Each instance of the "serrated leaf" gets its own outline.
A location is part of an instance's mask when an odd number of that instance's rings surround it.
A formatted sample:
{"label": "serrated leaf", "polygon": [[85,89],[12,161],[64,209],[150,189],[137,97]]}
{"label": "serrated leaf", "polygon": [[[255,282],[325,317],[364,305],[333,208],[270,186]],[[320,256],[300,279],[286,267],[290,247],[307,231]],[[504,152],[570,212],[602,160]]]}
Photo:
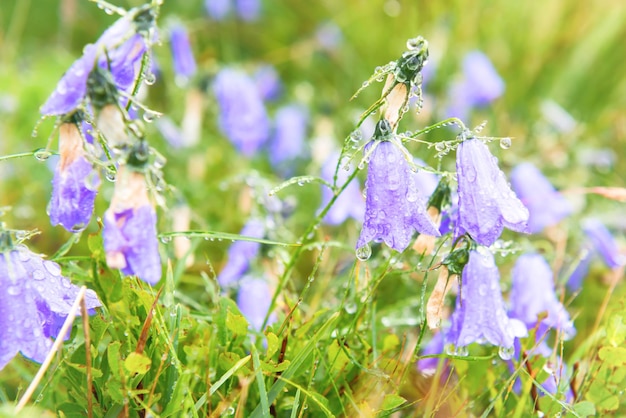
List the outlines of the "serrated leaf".
{"label": "serrated leaf", "polygon": [[226,325],[230,331],[237,335],[247,335],[248,331],[248,323],[244,316],[237,314],[233,314],[229,309],[226,318]]}
{"label": "serrated leaf", "polygon": [[381,409],[386,411],[394,409],[398,407],[406,402],[406,399],[396,394],[389,394],[385,396],[382,404]]}
{"label": "serrated leaf", "polygon": [[145,374],[150,369],[151,365],[151,359],[142,353],[132,352],[127,356],[124,362],[124,366],[130,373],[137,374]]}

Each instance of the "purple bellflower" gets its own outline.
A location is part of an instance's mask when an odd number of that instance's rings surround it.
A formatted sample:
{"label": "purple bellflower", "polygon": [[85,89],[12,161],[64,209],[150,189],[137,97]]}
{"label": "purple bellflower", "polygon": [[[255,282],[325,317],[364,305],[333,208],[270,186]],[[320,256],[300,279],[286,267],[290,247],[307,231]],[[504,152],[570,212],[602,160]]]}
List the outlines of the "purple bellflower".
{"label": "purple bellflower", "polygon": [[[261,333],[264,320],[270,307],[272,298],[272,293],[266,280],[250,276],[246,276],[240,280],[237,298],[237,304],[242,314],[245,316],[253,330]],[[275,321],[275,315],[271,314],[267,323],[271,323]]]}
{"label": "purple bellflower", "polygon": [[123,85],[130,84],[128,67],[131,63],[134,68],[138,57],[144,52],[138,53],[141,48],[145,49],[145,43],[137,38],[137,31],[143,28],[144,23],[139,23],[139,19],[151,26],[154,21],[145,18],[150,15],[150,11],[144,8],[138,8],[130,11],[118,20],[102,34],[95,44],[86,45],[80,58],[74,62],[62,77],[57,86],[39,111],[45,116],[61,115],[72,111],[80,105],[87,93],[87,80],[97,61],[101,67],[106,68],[110,67],[113,74],[117,74],[116,83]]}
{"label": "purple bellflower", "polygon": [[53,184],[52,196],[47,209],[52,225],[61,224],[67,231],[76,232],[85,228],[89,223],[93,212],[95,199],[100,182],[99,174],[86,159],[83,147],[83,140],[79,131],[79,127],[75,121],[69,121],[59,126],[59,137],[60,159],[55,169]]}
{"label": "purple bellflower", "polygon": [[476,138],[470,138],[463,141],[458,147],[456,164],[458,181],[458,212],[454,235],[459,236],[468,232],[474,240],[480,244],[486,246],[492,245],[501,234],[504,227],[517,232],[528,232],[528,210],[511,189],[504,175],[497,165],[497,160],[482,141]]}
{"label": "purple bellflower", "polygon": [[[53,344],[49,337],[64,338],[58,335],[62,324],[69,313],[80,289],[61,275],[61,269],[58,264],[48,260],[43,260],[40,256],[33,253],[24,246],[18,246],[12,250],[0,253],[0,371],[19,352],[29,359],[42,363]],[[102,306],[94,291],[88,290],[85,297],[86,306],[93,313],[94,308]]]}
{"label": "purple bellflower", "polygon": [[235,2],[237,13],[241,19],[248,22],[257,20],[259,18],[261,10],[261,4],[260,0],[235,0]]}
{"label": "purple bellflower", "polygon": [[[363,219],[365,212],[365,203],[358,180],[355,178],[337,198],[323,218],[323,222],[332,225],[340,225],[350,217],[358,221]],[[328,182],[332,184],[335,170],[339,161],[339,151],[330,155],[323,164],[321,170],[321,177]],[[321,208],[323,208],[330,202],[333,197],[333,192],[329,187],[322,185],[322,201]],[[341,186],[349,179],[349,173],[340,166],[337,175],[337,185]]]}
{"label": "purple bellflower", "polygon": [[327,51],[332,51],[337,50],[343,41],[343,34],[340,28],[334,22],[330,21],[325,21],[318,25],[315,34],[315,38],[317,42],[321,48]]}
{"label": "purple bellflower", "polygon": [[252,157],[269,138],[270,124],[264,105],[253,81],[243,72],[228,68],[220,71],[214,80],[213,89],[220,108],[219,125],[222,131],[241,153],[248,157]]}
{"label": "purple bellflower", "polygon": [[614,269],[623,266],[626,262],[626,257],[620,250],[620,248],[617,242],[610,232],[602,222],[594,218],[588,218],[581,223],[584,231],[590,240],[593,248],[600,255],[607,267]]}
{"label": "purple bellflower", "polygon": [[[222,288],[226,288],[234,286],[249,269],[251,261],[256,257],[260,250],[261,244],[257,242],[247,241],[237,241],[231,245],[228,251],[228,261],[217,277],[218,282]],[[265,234],[265,226],[263,222],[257,219],[250,219],[244,226],[239,235],[261,239]]]}
{"label": "purple bellflower", "polygon": [[109,209],[104,213],[104,228],[103,237],[107,263],[110,268],[117,268],[127,275],[136,275],[145,282],[154,285],[161,279],[161,264],[158,246],[156,223],[156,212],[149,199],[146,182],[144,174],[130,169],[126,166],[121,166],[118,170],[114,193]]}
{"label": "purple bellflower", "polygon": [[511,316],[518,319],[530,328],[536,326],[541,313],[547,313],[546,317],[541,320],[542,324],[562,331],[566,339],[571,338],[576,332],[568,313],[556,296],[552,271],[546,260],[540,254],[530,253],[519,257],[512,270],[512,286],[510,294],[510,299],[512,308]]}
{"label": "purple bellflower", "polygon": [[387,119],[382,119],[378,124],[373,139],[365,148],[366,155],[371,153],[369,163],[366,185],[366,209],[363,227],[356,246],[358,250],[366,247],[372,240],[383,241],[389,246],[400,252],[404,251],[411,241],[415,230],[422,233],[434,236],[440,236],[439,232],[426,211],[426,201],[417,187],[416,174],[412,171],[402,146],[391,135],[391,128]]}
{"label": "purple bellflower", "polygon": [[511,173],[511,184],[513,189],[526,207],[528,208],[529,214],[528,226],[531,233],[538,233],[548,226],[554,225],[573,212],[571,206],[567,200],[559,193],[533,164],[529,163],[522,163],[515,167]]}
{"label": "purple bellflower", "polygon": [[186,80],[192,77],[196,71],[196,64],[186,29],[180,24],[175,24],[170,30],[170,43],[173,61],[174,71],[177,76]]}
{"label": "purple bellflower", "polygon": [[[421,351],[420,355],[424,356],[428,355],[441,354],[444,352],[445,338],[444,332],[437,332]],[[417,368],[422,374],[430,376],[434,374],[439,366],[439,363],[447,359],[432,357],[427,358],[420,358],[417,362]],[[443,374],[447,376],[447,373]]]}
{"label": "purple bellflower", "polygon": [[487,105],[503,94],[505,87],[503,80],[498,74],[488,57],[480,51],[473,51],[465,55],[463,62],[463,75],[462,79],[452,84],[449,94],[451,102],[447,112],[449,117],[457,117],[461,119],[465,119],[469,111],[474,107],[481,107]]}
{"label": "purple bellflower", "polygon": [[261,98],[265,101],[272,101],[278,99],[282,92],[283,88],[279,75],[276,70],[272,65],[267,64],[259,67],[254,73],[253,77]]}
{"label": "purple bellflower", "polygon": [[567,283],[567,287],[572,291],[579,289],[582,285],[583,281],[587,275],[589,271],[591,264],[593,260],[593,253],[590,249],[584,248],[580,252],[580,257],[577,262],[576,266],[568,279]]}
{"label": "purple bellflower", "polygon": [[207,13],[213,20],[220,21],[224,20],[229,13],[232,7],[232,0],[205,0],[204,3],[205,9]]}
{"label": "purple bellflower", "polygon": [[307,111],[301,106],[294,104],[281,107],[276,113],[274,134],[269,143],[268,147],[269,159],[273,166],[280,172],[287,175],[291,175],[293,171],[293,166],[294,160],[305,157],[308,152],[306,140],[308,120],[309,118]]}
{"label": "purple bellflower", "polygon": [[461,291],[457,298],[456,307],[451,319],[452,325],[445,340],[456,348],[457,354],[466,352],[465,346],[475,342],[481,343],[486,342],[500,347],[500,357],[506,360],[510,359],[514,351],[514,338],[527,336],[527,330],[523,323],[516,319],[512,319],[507,316],[499,284],[499,273],[492,254],[485,247],[479,247],[479,249],[470,251],[469,260],[463,269]]}
{"label": "purple bellflower", "polygon": [[146,39],[140,34],[135,34],[117,48],[100,57],[98,65],[102,68],[109,68],[114,82],[118,90],[123,91],[128,91],[133,85],[139,73],[142,58],[147,48]]}

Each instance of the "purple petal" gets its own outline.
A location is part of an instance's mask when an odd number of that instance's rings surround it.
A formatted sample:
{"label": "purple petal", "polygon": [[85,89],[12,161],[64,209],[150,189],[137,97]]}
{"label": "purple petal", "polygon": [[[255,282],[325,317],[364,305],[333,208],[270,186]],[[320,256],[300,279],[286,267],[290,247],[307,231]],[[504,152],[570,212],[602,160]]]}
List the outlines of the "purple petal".
{"label": "purple petal", "polygon": [[258,19],[260,14],[261,9],[261,5],[260,0],[235,0],[237,12],[240,18],[245,21],[253,21]]}
{"label": "purple petal", "polygon": [[531,233],[538,233],[546,227],[557,223],[562,219],[571,214],[572,210],[571,206],[567,200],[557,191],[535,166],[530,163],[522,163],[514,168],[511,173],[511,181],[513,189],[529,211],[529,218],[528,225]]}
{"label": "purple petal", "polygon": [[612,269],[622,266],[626,263],[626,256],[622,254],[619,246],[617,242],[610,232],[602,222],[596,219],[591,218],[583,221],[582,228],[589,238],[594,248],[601,256],[607,266]]}
{"label": "purple petal", "polygon": [[205,0],[204,3],[207,14],[213,19],[219,21],[223,20],[228,14],[232,6],[232,0]]}
{"label": "purple petal", "polygon": [[[235,241],[228,250],[228,261],[218,276],[217,279],[221,287],[225,288],[234,285],[248,270],[251,262],[257,255],[260,249],[261,244],[257,242],[247,241]],[[239,233],[243,236],[252,237],[262,239],[265,234],[265,225],[260,220],[254,219],[250,219]]]}
{"label": "purple petal", "polygon": [[[355,178],[338,197],[324,217],[323,222],[333,225],[341,225],[347,218],[351,217],[358,221],[362,221],[365,213],[365,203],[358,180]],[[330,155],[324,163],[321,169],[321,177],[332,185],[333,178],[339,159],[340,154],[337,152]],[[333,196],[333,191],[326,186],[322,186],[322,201],[321,208],[324,208],[331,200]],[[345,170],[341,165],[337,174],[337,186],[344,185],[351,173]]]}
{"label": "purple petal", "polygon": [[438,230],[426,212],[426,202],[416,184],[416,175],[411,169],[399,145],[389,141],[372,142],[364,149],[367,154],[371,146],[375,146],[369,164],[366,185],[367,194],[365,219],[361,233],[357,243],[357,248],[361,248],[373,240],[382,240],[389,246],[401,252],[408,246],[412,239],[415,230],[422,233],[434,236],[440,235]]}
{"label": "purple petal", "polygon": [[478,139],[472,138],[462,142],[457,149],[457,168],[459,205],[455,234],[458,236],[466,232],[481,245],[490,246],[500,236],[504,227],[517,232],[527,232],[528,210],[517,197],[508,184],[504,175],[497,165],[497,160],[489,151],[486,145]]}
{"label": "purple petal", "polygon": [[[237,304],[241,312],[246,318],[254,330],[261,331],[265,317],[267,314],[271,304],[272,294],[266,280],[247,276],[240,281],[240,285],[237,297]],[[275,318],[271,315],[268,323],[275,321]]]}
{"label": "purple petal", "polygon": [[184,26],[177,24],[170,29],[170,43],[172,54],[174,69],[177,76],[187,79],[194,75],[196,71],[196,64],[187,32]]}
{"label": "purple petal", "polygon": [[463,63],[463,71],[466,82],[465,86],[467,89],[470,102],[476,106],[483,106],[491,102],[503,94],[505,87],[503,80],[498,74],[492,63],[486,55],[479,51],[473,51],[465,55]]}
{"label": "purple petal", "polygon": [[263,65],[255,72],[253,77],[261,98],[265,101],[269,101],[276,100],[282,92],[282,86],[280,78],[275,68],[270,65]]}
{"label": "purple petal", "polygon": [[308,153],[306,141],[308,118],[308,114],[304,108],[298,105],[293,104],[282,107],[276,112],[275,119],[275,131],[268,147],[269,158],[272,165],[280,171],[290,175],[290,169],[296,159],[306,157]]}

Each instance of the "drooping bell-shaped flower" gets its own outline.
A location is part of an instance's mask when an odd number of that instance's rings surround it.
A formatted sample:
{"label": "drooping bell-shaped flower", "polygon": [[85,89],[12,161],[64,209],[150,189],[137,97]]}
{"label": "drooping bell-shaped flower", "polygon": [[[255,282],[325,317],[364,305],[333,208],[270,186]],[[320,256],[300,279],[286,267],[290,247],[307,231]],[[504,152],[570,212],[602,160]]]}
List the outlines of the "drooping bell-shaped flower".
{"label": "drooping bell-shaped flower", "polygon": [[541,323],[549,327],[562,331],[564,337],[569,338],[575,334],[575,329],[567,311],[558,299],[555,290],[552,270],[545,259],[538,253],[529,253],[519,257],[512,270],[512,286],[510,294],[511,308],[511,316],[520,320],[529,328],[534,327],[542,316]]}
{"label": "drooping bell-shaped flower", "polygon": [[261,98],[265,101],[272,101],[278,99],[283,90],[283,87],[278,73],[272,65],[267,64],[259,67],[254,73],[253,77]]}
{"label": "drooping bell-shaped flower", "polygon": [[126,165],[118,167],[117,177],[114,193],[110,206],[104,214],[104,226],[103,237],[107,263],[110,268],[117,268],[127,275],[135,275],[149,284],[154,285],[160,280],[162,271],[158,245],[156,224],[157,220],[155,209],[149,199],[145,176],[142,172],[134,170]]}
{"label": "drooping bell-shaped flower", "polygon": [[[332,225],[340,225],[351,216],[354,220],[362,221],[365,211],[365,201],[361,192],[358,179],[354,178],[337,198],[326,214],[324,215],[323,222]],[[328,157],[321,167],[321,178],[333,185],[333,178],[340,156],[339,152],[335,152]],[[322,186],[322,201],[321,208],[325,208],[334,196],[333,191],[326,186]],[[342,186],[348,179],[350,175],[343,167],[339,167],[337,174],[337,186]]]}
{"label": "drooping bell-shaped flower", "polygon": [[[43,259],[23,246],[18,246],[12,249],[0,252],[0,370],[19,352],[29,359],[42,363],[53,344],[50,337],[63,338],[58,333],[63,322],[69,313],[80,290],[61,274],[61,267],[55,262]],[[86,307],[90,310],[102,305],[94,291],[88,290],[85,296]]]}
{"label": "drooping bell-shaped flower", "polygon": [[274,133],[269,143],[268,148],[269,159],[275,169],[280,173],[287,175],[293,174],[293,167],[295,160],[305,158],[308,153],[306,141],[308,118],[308,114],[305,108],[296,104],[292,104],[280,108],[275,114]]}
{"label": "drooping bell-shaped flower", "polygon": [[[240,240],[233,243],[228,251],[228,261],[217,277],[218,282],[222,288],[232,287],[237,283],[248,270],[252,261],[258,254],[261,244],[257,242]],[[257,219],[250,219],[241,230],[240,235],[248,237],[262,239],[265,234],[265,226],[263,222]]]}
{"label": "drooping bell-shaped flower", "polygon": [[[267,281],[263,279],[250,276],[246,276],[241,279],[239,283],[239,288],[237,296],[237,304],[241,312],[247,319],[253,330],[258,332],[262,331],[262,327],[266,316],[270,307],[272,298],[272,293]],[[275,316],[271,314],[268,320],[268,324],[275,321]]]}
{"label": "drooping bell-shaped flower", "polygon": [[220,109],[219,120],[220,129],[239,151],[247,157],[254,155],[267,140],[269,136],[270,124],[265,108],[254,82],[244,73],[238,70],[227,68],[220,71],[214,80],[213,89]]}
{"label": "drooping bell-shaped flower", "polygon": [[439,232],[426,212],[426,201],[417,187],[415,178],[416,174],[412,171],[401,144],[391,137],[391,129],[389,123],[383,118],[378,124],[374,138],[365,148],[364,152],[370,155],[366,185],[366,211],[362,230],[357,243],[357,249],[364,248],[373,240],[382,241],[399,252],[404,251],[410,243],[415,231],[439,237]]}
{"label": "drooping bell-shaped flower", "polygon": [[196,71],[196,62],[192,50],[187,31],[182,24],[175,24],[170,30],[170,43],[172,55],[174,71],[177,76],[186,80],[192,77]]}
{"label": "drooping bell-shaped flower", "polygon": [[458,146],[456,163],[458,183],[458,210],[455,228],[455,235],[459,236],[468,232],[474,240],[480,244],[486,246],[492,245],[501,234],[504,227],[517,232],[528,232],[528,210],[511,189],[503,173],[497,165],[497,160],[482,141],[476,138],[468,138]]}
{"label": "drooping bell-shaped flower", "polygon": [[466,352],[465,346],[475,342],[492,344],[500,347],[500,356],[507,361],[513,355],[514,338],[525,336],[527,332],[526,328],[522,322],[516,319],[510,319],[506,313],[499,283],[500,276],[492,254],[485,248],[479,247],[479,249],[470,251],[469,260],[462,272],[462,283],[455,310],[452,317],[452,326],[447,335],[446,341],[454,346],[458,352]]}
{"label": "drooping bell-shaped flower", "polygon": [[100,181],[98,173],[86,159],[83,144],[83,139],[79,130],[79,121],[75,118],[62,124],[59,128],[59,139],[60,159],[55,169],[52,194],[48,207],[48,212],[52,225],[61,224],[67,231],[74,232],[82,230],[89,224],[94,208],[94,203]]}
{"label": "drooping bell-shaped flower", "polygon": [[609,268],[614,269],[623,265],[626,264],[626,256],[621,251],[619,245],[613,236],[603,223],[597,219],[593,218],[588,218],[583,221],[582,226],[584,231],[591,242],[593,248],[601,257],[604,262]]}
{"label": "drooping bell-shaped flower", "polygon": [[529,209],[529,217],[528,224],[530,233],[538,233],[546,227],[556,224],[562,219],[571,214],[572,208],[570,204],[552,185],[532,163],[522,163],[515,167],[511,173],[511,184],[513,189],[522,202]]}

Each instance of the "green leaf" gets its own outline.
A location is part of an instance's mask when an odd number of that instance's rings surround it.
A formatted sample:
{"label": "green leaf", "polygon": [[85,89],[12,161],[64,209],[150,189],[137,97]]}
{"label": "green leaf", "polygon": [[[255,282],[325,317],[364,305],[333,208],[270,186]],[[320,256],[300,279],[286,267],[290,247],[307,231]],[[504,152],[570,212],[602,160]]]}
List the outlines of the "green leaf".
{"label": "green leaf", "polygon": [[130,372],[134,374],[144,374],[148,372],[151,366],[151,359],[144,354],[143,353],[131,352],[125,360],[124,363],[124,367]]}
{"label": "green leaf", "polygon": [[178,231],[159,234],[159,238],[168,238],[180,236],[190,238],[201,238],[215,240],[242,241],[257,242],[257,243],[283,246],[287,247],[300,246],[301,244],[286,243],[264,239],[257,238],[222,232],[212,231]]}
{"label": "green leaf", "polygon": [[270,332],[269,331],[266,335],[267,345],[266,357],[268,358],[272,357],[279,347],[279,342],[278,338],[274,333]]}
{"label": "green leaf", "polygon": [[[573,411],[577,417],[585,418],[591,416],[596,416],[596,411],[595,407],[593,403],[588,401],[583,401],[573,405]],[[569,414],[568,414],[568,416],[574,416]]]}
{"label": "green leaf", "polygon": [[265,418],[270,417],[269,405],[265,383],[264,377],[260,361],[256,347],[252,344],[251,350],[256,380],[259,391],[261,411],[263,417]]}
{"label": "green leaf", "polygon": [[387,352],[395,349],[400,343],[400,341],[397,335],[393,334],[386,335],[383,341],[383,352]]}
{"label": "green leaf", "polygon": [[599,349],[598,354],[601,360],[605,361],[609,366],[615,367],[620,366],[626,364],[626,347],[619,347],[605,346]]}
{"label": "green leaf", "polygon": [[247,335],[248,331],[248,323],[244,316],[238,314],[234,314],[228,309],[226,320],[226,325],[230,331],[237,335]]}
{"label": "green leaf", "polygon": [[607,338],[610,344],[616,347],[622,346],[625,340],[626,342],[626,323],[624,323],[624,318],[620,315],[613,315],[610,319],[609,323],[607,327]]}
{"label": "green leaf", "polygon": [[389,394],[385,396],[382,404],[381,409],[386,411],[394,409],[398,407],[406,402],[406,399],[396,394]]}

